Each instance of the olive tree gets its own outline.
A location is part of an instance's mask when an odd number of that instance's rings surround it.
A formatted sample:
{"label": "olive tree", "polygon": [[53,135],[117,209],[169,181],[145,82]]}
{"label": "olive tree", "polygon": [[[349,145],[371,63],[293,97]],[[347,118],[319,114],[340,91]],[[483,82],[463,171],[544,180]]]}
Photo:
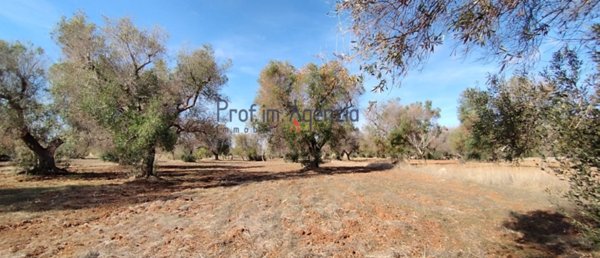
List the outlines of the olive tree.
{"label": "olive tree", "polygon": [[550,91],[547,87],[528,78],[523,73],[506,80],[497,76],[491,76],[487,90],[469,89],[465,90],[460,101],[459,116],[462,123],[468,132],[466,145],[470,153],[466,156],[472,158],[494,160],[499,158],[509,161],[517,161],[538,152],[543,135],[544,123],[543,117],[548,100]]}
{"label": "olive tree", "polygon": [[187,158],[192,158],[196,149],[201,148],[211,153],[215,160],[219,160],[219,156],[229,154],[231,146],[231,135],[228,128],[223,124],[219,124],[214,118],[192,112],[190,116],[185,116],[182,123],[179,125],[180,135],[178,141],[180,146],[182,146],[185,152],[184,156]]}
{"label": "olive tree", "polygon": [[219,160],[219,155],[226,155],[230,153],[231,145],[231,135],[229,130],[224,124],[220,124],[213,120],[205,120],[200,126],[200,130],[194,130],[195,137],[199,140],[201,146],[205,148],[212,153],[215,160]]}
{"label": "olive tree", "polygon": [[[259,87],[255,101],[260,107],[260,118],[250,122],[257,128],[257,133],[267,140],[268,147],[271,152],[280,156],[284,156],[289,159],[297,162],[297,149],[287,144],[285,136],[289,127],[290,119],[285,115],[291,113],[293,109],[295,99],[300,99],[299,91],[297,88],[297,69],[289,63],[280,61],[271,61],[261,72],[258,81]],[[264,114],[264,119],[261,115]]]}
{"label": "olive tree", "polygon": [[321,162],[322,150],[325,145],[331,143],[335,137],[345,137],[334,132],[343,132],[340,128],[349,120],[348,115],[352,108],[357,106],[357,98],[364,91],[359,77],[352,75],[340,62],[332,61],[319,66],[315,64],[309,64],[299,70],[286,63],[278,62],[272,62],[262,71],[259,81],[261,85],[257,99],[257,103],[265,110],[279,110],[280,119],[273,119],[265,112],[267,119],[258,127],[272,133],[271,142],[279,140],[287,143],[288,151],[288,157],[293,160],[300,160],[308,167],[318,167]]}
{"label": "olive tree", "polygon": [[387,83],[386,79],[404,75],[410,70],[424,63],[435,49],[449,39],[453,39],[463,52],[468,53],[475,49],[482,50],[484,58],[498,60],[501,68],[514,63],[529,64],[534,63],[540,46],[544,43],[550,41],[554,44],[565,45],[569,43],[578,42],[583,45],[594,44],[593,36],[589,34],[600,13],[599,0],[550,0],[546,1],[528,0],[493,1],[443,0],[391,1],[385,0],[347,0],[338,2],[337,9],[338,13],[349,16],[351,21],[350,28],[356,37],[356,54],[365,60],[361,68],[366,72],[381,80],[375,89],[384,89]]}
{"label": "olive tree", "polygon": [[93,119],[97,125],[109,132],[121,163],[140,165],[141,177],[155,176],[154,166],[156,147],[172,150],[177,138],[177,134],[183,130],[181,126],[183,115],[209,101],[216,100],[219,96],[219,90],[227,81],[224,71],[226,66],[217,63],[211,48],[206,46],[190,52],[180,52],[173,67],[167,64],[166,50],[164,46],[165,35],[159,30],[140,30],[128,19],[106,20],[104,26],[100,27],[88,21],[82,13],[69,18],[63,18],[59,23],[53,36],[63,51],[62,61],[52,67],[52,80],[57,94],[65,96],[60,100],[70,103],[74,112],[82,112],[85,117]]}
{"label": "olive tree", "polygon": [[495,152],[496,145],[494,141],[494,115],[489,107],[491,102],[489,94],[486,91],[474,88],[468,88],[463,91],[459,100],[459,106],[458,111],[461,124],[460,129],[460,134],[456,135],[454,145],[458,147],[462,151],[461,156],[466,159],[496,160],[497,156]]}
{"label": "olive tree", "polygon": [[354,127],[353,123],[347,122],[340,126],[336,127],[334,133],[333,131],[333,136],[329,145],[336,155],[336,159],[341,160],[345,154],[348,160],[350,160],[352,154],[359,151],[360,143],[359,144],[360,137],[358,128]]}
{"label": "olive tree", "polygon": [[[596,69],[584,78],[582,72],[581,61],[575,51],[566,48],[555,53],[550,65],[543,73],[543,83],[547,85],[550,93],[548,104],[543,110],[545,115],[546,129],[544,136],[544,145],[549,151],[550,155],[557,158],[560,163],[560,167],[549,167],[557,174],[569,182],[570,186],[567,197],[580,208],[576,218],[596,247],[600,247],[600,105],[600,51],[591,52],[596,64]],[[600,29],[597,33],[600,37]]]}
{"label": "olive tree", "polygon": [[264,149],[261,143],[261,139],[255,134],[251,134],[241,133],[233,136],[234,147],[232,152],[239,156],[244,160],[246,159],[250,161],[265,161]]}
{"label": "olive tree", "polygon": [[52,110],[44,92],[47,88],[47,84],[42,49],[24,45],[18,42],[12,43],[0,40],[0,131],[11,138],[20,139],[35,156],[36,162],[30,172],[42,174],[55,174],[63,171],[55,166],[55,154],[57,149],[63,142],[57,133],[60,128],[56,117],[56,113]]}
{"label": "olive tree", "polygon": [[[599,66],[584,77],[582,73],[582,64],[576,52],[566,47],[554,54],[550,65],[541,75],[541,79],[529,78],[520,75],[508,81],[492,79],[487,90],[477,90],[469,89],[463,93],[464,98],[461,102],[461,121],[467,130],[467,142],[476,146],[484,146],[492,153],[507,160],[519,159],[531,155],[536,151],[544,158],[551,157],[543,168],[552,170],[571,184],[567,196],[577,206],[580,214],[574,217],[596,244],[600,243],[600,232],[598,228],[600,221],[600,176],[599,172],[600,162],[600,106],[597,101],[600,99]],[[598,52],[592,52],[592,56],[598,63]],[[558,160],[559,166],[554,165]]]}
{"label": "olive tree", "polygon": [[394,158],[399,158],[413,155],[421,159],[426,158],[434,148],[434,140],[442,133],[442,127],[436,122],[440,115],[440,110],[433,107],[431,101],[412,103],[408,105],[400,105],[398,98],[379,106],[372,107],[368,115],[369,124],[367,125],[367,129],[377,134],[379,139],[386,141],[387,148],[386,152]]}

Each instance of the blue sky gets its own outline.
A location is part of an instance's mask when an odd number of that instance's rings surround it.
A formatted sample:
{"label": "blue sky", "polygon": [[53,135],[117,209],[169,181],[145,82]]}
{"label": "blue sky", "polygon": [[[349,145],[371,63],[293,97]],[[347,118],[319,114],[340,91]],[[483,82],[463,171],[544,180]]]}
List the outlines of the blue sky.
{"label": "blue sky", "polygon": [[[321,63],[325,60],[332,59],[332,53],[349,51],[351,35],[341,29],[343,21],[334,14],[334,0],[272,1],[250,1],[234,0],[212,1],[156,1],[56,1],[52,2],[43,0],[27,1],[8,0],[0,3],[0,36],[3,40],[30,42],[45,49],[50,62],[60,60],[60,51],[51,37],[52,30],[62,16],[69,16],[78,11],[84,11],[93,22],[102,23],[104,17],[113,18],[130,17],[137,26],[144,28],[160,27],[168,33],[167,48],[173,57],[182,49],[193,49],[204,44],[211,44],[220,60],[232,59],[232,66],[228,72],[229,81],[223,93],[230,98],[230,108],[249,108],[253,101],[258,85],[257,81],[260,70],[271,60],[287,60],[297,67],[301,67],[310,62]],[[445,45],[437,50],[422,69],[412,71],[403,80],[401,88],[392,88],[382,93],[371,93],[367,84],[367,93],[360,98],[361,108],[365,108],[368,102],[374,100],[379,102],[399,97],[404,104],[416,101],[432,100],[434,105],[442,110],[440,123],[450,127],[459,125],[456,113],[458,97],[464,88],[476,86],[483,87],[488,73],[494,71],[495,65],[476,62],[471,58],[452,56],[451,46]],[[362,118],[359,127],[365,122]]]}

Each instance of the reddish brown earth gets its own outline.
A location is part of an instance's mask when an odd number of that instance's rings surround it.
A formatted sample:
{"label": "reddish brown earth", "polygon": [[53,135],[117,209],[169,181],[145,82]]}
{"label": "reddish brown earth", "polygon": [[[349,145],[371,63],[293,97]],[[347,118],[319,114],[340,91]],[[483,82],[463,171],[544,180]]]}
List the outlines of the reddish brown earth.
{"label": "reddish brown earth", "polygon": [[530,256],[591,255],[580,249],[574,240],[576,232],[561,215],[557,214],[543,191],[482,185],[472,181],[444,178],[408,169],[369,165],[365,162],[332,162],[317,170],[303,171],[298,165],[280,161],[258,162],[231,161],[188,163],[173,161],[160,161],[159,170],[162,180],[143,181],[130,179],[125,168],[95,160],[75,160],[68,169],[77,173],[59,178],[34,178],[16,174],[5,164],[0,169],[0,257],[38,256],[43,257],[66,256],[85,257],[191,257],[209,256],[266,257],[331,256],[341,257],[456,256],[478,257],[491,256]]}

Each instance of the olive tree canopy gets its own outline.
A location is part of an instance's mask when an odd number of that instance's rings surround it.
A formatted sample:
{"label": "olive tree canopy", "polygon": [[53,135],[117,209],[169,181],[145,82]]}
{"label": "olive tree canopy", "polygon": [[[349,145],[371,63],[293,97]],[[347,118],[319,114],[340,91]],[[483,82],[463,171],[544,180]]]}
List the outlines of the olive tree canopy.
{"label": "olive tree canopy", "polygon": [[47,89],[46,73],[43,60],[43,50],[18,43],[9,43],[0,39],[0,131],[12,139],[19,139],[35,154],[37,161],[31,172],[49,174],[60,172],[55,163],[54,155],[56,150],[63,142],[58,136],[58,126],[55,114],[44,97],[43,91]]}
{"label": "olive tree canopy", "polygon": [[362,70],[378,78],[381,82],[374,89],[383,90],[387,84],[386,78],[406,75],[407,71],[424,63],[435,48],[451,37],[466,54],[473,49],[484,50],[484,57],[500,61],[501,68],[508,64],[536,62],[540,45],[550,40],[563,46],[569,43],[575,43],[585,46],[593,43],[594,38],[591,32],[598,29],[597,20],[600,10],[599,0],[510,0],[506,1],[488,0],[477,1],[457,0],[408,0],[404,1],[386,0],[343,0],[338,3],[337,10],[340,14],[349,15],[351,20],[351,29],[356,37],[356,51],[366,60],[362,66]]}
{"label": "olive tree canopy", "polygon": [[179,132],[185,129],[182,125],[185,113],[196,108],[201,108],[202,104],[219,98],[219,90],[228,81],[224,73],[227,65],[218,64],[209,45],[190,52],[181,52],[172,68],[167,62],[167,52],[164,46],[166,36],[159,30],[143,30],[138,28],[128,19],[106,20],[105,25],[101,27],[89,22],[83,14],[78,14],[70,18],[63,18],[56,29],[54,37],[62,49],[63,60],[52,68],[52,79],[54,86],[54,93],[71,106],[72,118],[86,119],[91,118],[101,127],[110,132],[116,150],[122,163],[141,165],[142,176],[154,175],[153,167],[156,147],[162,147],[167,150],[173,148]]}

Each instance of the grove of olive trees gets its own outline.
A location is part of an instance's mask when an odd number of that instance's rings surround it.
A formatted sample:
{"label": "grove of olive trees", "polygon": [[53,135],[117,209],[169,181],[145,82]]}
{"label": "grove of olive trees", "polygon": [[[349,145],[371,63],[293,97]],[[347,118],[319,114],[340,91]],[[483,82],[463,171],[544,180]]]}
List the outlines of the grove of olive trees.
{"label": "grove of olive trees", "polygon": [[[95,24],[83,13],[61,18],[50,35],[60,49],[60,59],[50,64],[42,49],[25,43],[0,40],[0,160],[10,159],[29,173],[54,177],[69,173],[63,159],[82,158],[95,151],[104,159],[134,168],[138,178],[157,178],[158,154],[181,152],[180,158],[189,163],[211,157],[216,161],[226,157],[259,162],[278,158],[303,165],[295,177],[307,171],[320,171],[323,163],[345,159],[353,163],[355,157],[382,159],[392,163],[415,160],[446,159],[503,162],[515,167],[527,158],[537,158],[541,167],[569,183],[565,196],[577,207],[570,216],[596,246],[600,245],[600,28],[598,22],[600,1],[463,1],[375,1],[348,0],[337,3],[337,13],[349,18],[356,51],[342,59],[305,64],[300,69],[286,61],[269,61],[257,77],[255,102],[266,116],[247,123],[257,131],[251,134],[234,134],[208,109],[226,97],[222,90],[228,82],[229,60],[222,61],[210,45],[170,54],[165,30],[140,28],[127,18],[105,20]],[[406,102],[395,99],[374,104],[361,112],[359,103],[368,77],[377,81],[373,91],[384,91],[391,85],[398,85],[411,70],[420,68],[448,38],[452,38],[458,52],[482,54],[487,62],[497,62],[497,74],[489,74],[485,88],[467,86],[457,100],[458,126],[448,129],[440,122],[442,111],[429,100]],[[241,184],[253,176],[221,177],[219,183]],[[555,52],[547,63],[540,62],[539,53],[542,46]],[[365,118],[361,129],[357,123],[359,115]],[[260,180],[285,177],[262,176]]]}

